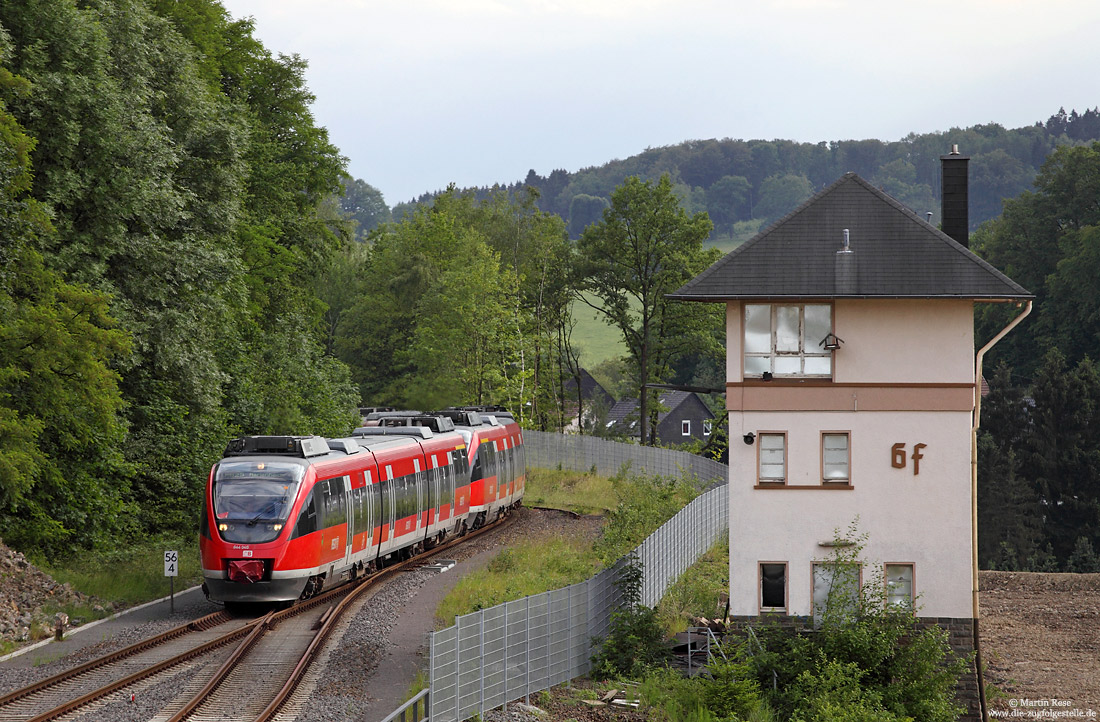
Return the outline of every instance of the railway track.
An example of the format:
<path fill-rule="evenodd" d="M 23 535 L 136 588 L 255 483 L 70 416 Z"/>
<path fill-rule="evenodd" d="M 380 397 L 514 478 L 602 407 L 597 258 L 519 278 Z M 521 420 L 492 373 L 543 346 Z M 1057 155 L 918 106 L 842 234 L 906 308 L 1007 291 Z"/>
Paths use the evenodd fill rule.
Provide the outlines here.
<path fill-rule="evenodd" d="M 366 592 L 394 574 L 414 568 L 466 540 L 503 528 L 514 518 L 509 516 L 364 578 L 256 619 L 239 619 L 220 611 L 0 697 L 0 722 L 40 722 L 77 719 L 90 714 L 102 719 L 138 719 L 134 702 L 144 689 L 160 684 L 174 685 L 179 690 L 171 704 L 140 718 L 156 722 L 193 722 L 241 720 L 260 722 L 272 719 L 291 696 L 342 616 Z"/>

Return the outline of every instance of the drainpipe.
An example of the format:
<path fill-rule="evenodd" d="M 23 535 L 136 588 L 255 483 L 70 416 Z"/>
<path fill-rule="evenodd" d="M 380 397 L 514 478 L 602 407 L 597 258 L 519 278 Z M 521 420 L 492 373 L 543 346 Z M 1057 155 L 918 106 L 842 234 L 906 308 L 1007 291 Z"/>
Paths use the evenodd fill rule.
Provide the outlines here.
<path fill-rule="evenodd" d="M 1030 314 L 1034 301 L 1028 300 L 1022 313 L 1015 318 L 977 352 L 975 367 L 974 408 L 971 441 L 971 489 L 972 523 L 972 600 L 973 638 L 981 717 L 984 722 L 988 722 L 988 712 L 986 702 L 979 637 L 979 597 L 977 515 L 977 433 L 980 426 L 981 400 L 981 384 L 984 356 L 998 342 Z"/>

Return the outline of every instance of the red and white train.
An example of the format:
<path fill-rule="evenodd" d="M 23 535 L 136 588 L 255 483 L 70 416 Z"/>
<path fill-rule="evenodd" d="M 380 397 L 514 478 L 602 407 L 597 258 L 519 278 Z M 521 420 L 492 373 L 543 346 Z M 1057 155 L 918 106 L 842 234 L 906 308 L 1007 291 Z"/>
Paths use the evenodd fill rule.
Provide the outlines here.
<path fill-rule="evenodd" d="M 224 456 L 210 471 L 200 522 L 200 549 L 206 595 L 215 602 L 293 602 L 434 546 L 451 535 L 461 535 L 521 504 L 526 476 L 522 432 L 510 413 L 497 408 L 469 407 L 429 413 L 403 412 L 375 414 L 348 439 L 292 436 L 252 436 L 230 440 Z"/>

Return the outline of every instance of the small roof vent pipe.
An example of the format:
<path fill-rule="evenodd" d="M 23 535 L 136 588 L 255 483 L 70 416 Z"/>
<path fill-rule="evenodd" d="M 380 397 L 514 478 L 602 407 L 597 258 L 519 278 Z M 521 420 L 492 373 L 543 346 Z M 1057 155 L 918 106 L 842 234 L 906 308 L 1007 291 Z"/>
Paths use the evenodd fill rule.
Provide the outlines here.
<path fill-rule="evenodd" d="M 850 234 L 849 229 L 843 229 L 843 247 L 836 252 L 834 281 L 835 279 L 834 293 L 839 296 L 849 296 L 855 294 L 857 285 L 856 257 L 850 247 Z"/>
<path fill-rule="evenodd" d="M 926 213 L 926 219 L 929 224 L 931 224 L 932 219 L 933 215 L 933 212 L 929 211 L 927 212 Z"/>

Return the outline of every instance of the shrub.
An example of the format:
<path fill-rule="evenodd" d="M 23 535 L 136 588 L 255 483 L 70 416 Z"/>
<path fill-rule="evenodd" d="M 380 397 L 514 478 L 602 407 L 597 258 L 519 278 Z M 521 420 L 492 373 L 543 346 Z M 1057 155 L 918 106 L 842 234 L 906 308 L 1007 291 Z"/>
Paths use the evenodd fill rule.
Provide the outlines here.
<path fill-rule="evenodd" d="M 791 718 L 792 722 L 913 722 L 913 718 L 894 714 L 884 706 L 881 694 L 872 686 L 862 683 L 868 673 L 856 664 L 830 659 L 823 653 L 819 651 L 813 668 L 800 674 L 792 689 L 796 704 Z"/>
<path fill-rule="evenodd" d="M 797 633 L 766 627 L 754 631 L 763 649 L 748 659 L 775 710 L 796 718 L 801 713 L 806 720 L 898 720 L 911 718 L 926 722 L 953 722 L 963 710 L 955 700 L 955 685 L 968 667 L 968 660 L 955 654 L 949 646 L 947 632 L 939 627 L 919 629 L 911 608 L 887 604 L 882 581 L 874 577 L 860 588 L 856 580 L 867 535 L 859 535 L 855 521 L 843 537 L 837 530 L 833 547 L 834 583 L 824 609 L 818 610 L 819 628 L 811 633 Z M 844 673 L 853 678 L 847 686 L 839 684 Z M 882 707 L 890 716 L 868 712 Z M 807 712 L 808 698 L 815 707 Z M 848 698 L 850 703 L 837 702 Z"/>
<path fill-rule="evenodd" d="M 638 678 L 649 670 L 663 665 L 671 656 L 671 651 L 666 643 L 663 630 L 658 621 L 656 610 L 640 605 L 642 570 L 639 562 L 631 557 L 620 572 L 617 584 L 622 595 L 623 605 L 621 609 L 612 613 L 609 632 L 592 659 L 592 677 L 598 679 L 615 677 Z"/>

